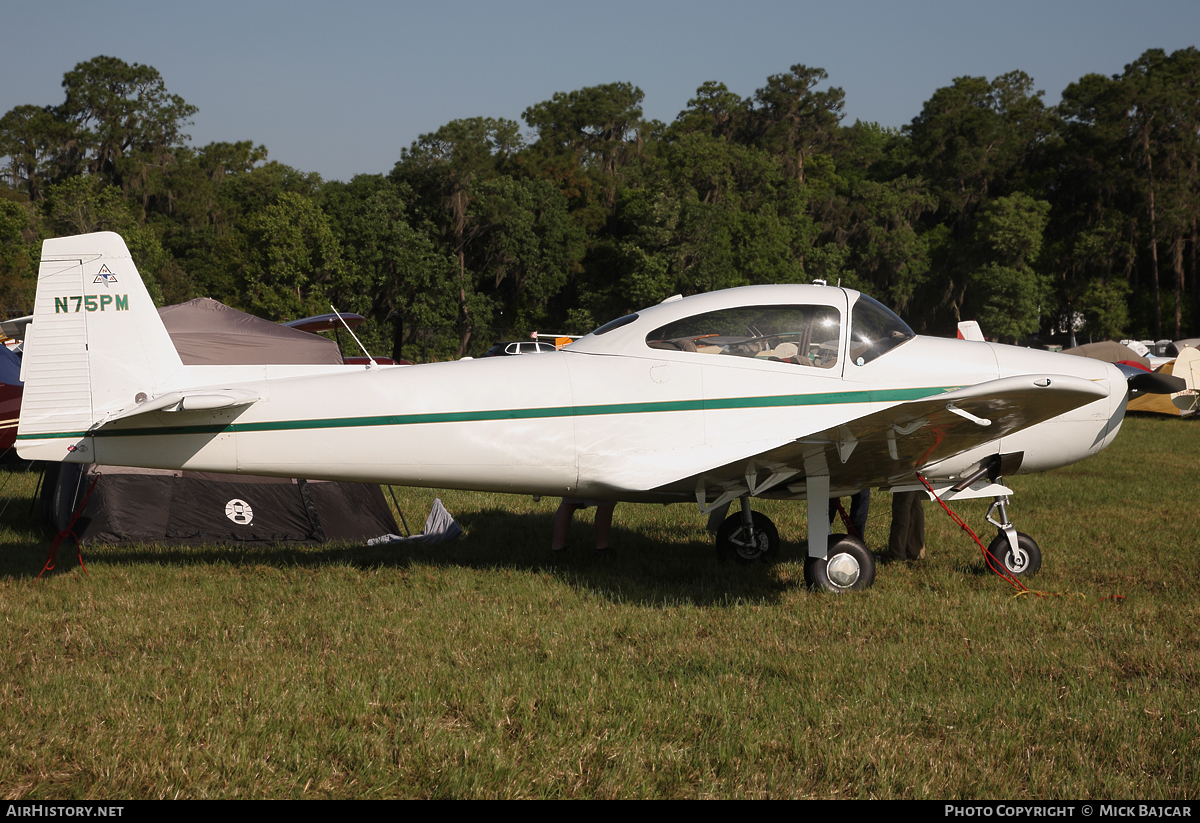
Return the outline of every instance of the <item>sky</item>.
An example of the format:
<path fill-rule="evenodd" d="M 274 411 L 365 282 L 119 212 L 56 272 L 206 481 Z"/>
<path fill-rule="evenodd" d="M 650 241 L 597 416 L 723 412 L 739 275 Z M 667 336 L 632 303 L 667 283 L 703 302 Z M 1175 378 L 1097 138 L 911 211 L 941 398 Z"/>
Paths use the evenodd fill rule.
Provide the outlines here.
<path fill-rule="evenodd" d="M 1089 73 L 1116 74 L 1151 47 L 1171 52 L 1200 44 L 1200 0 L 994 0 L 987 2 L 844 0 L 840 2 L 608 0 L 593 2 L 526 0 L 339 0 L 173 2 L 169 0 L 0 0 L 0 114 L 22 104 L 57 105 L 63 101 L 62 76 L 77 64 L 102 54 L 156 67 L 169 91 L 200 109 L 187 131 L 193 145 L 244 140 L 267 146 L 270 158 L 332 181 L 389 171 L 412 141 L 457 118 L 502 117 L 520 122 L 523 110 L 559 93 L 607 83 L 630 82 L 644 91 L 643 116 L 671 122 L 705 81 L 719 81 L 744 98 L 796 63 L 822 68 L 845 93 L 845 124 L 861 119 L 897 129 L 911 122 L 935 91 L 962 76 L 994 77 L 1018 69 L 1030 75 L 1052 105 L 1068 85 Z"/>

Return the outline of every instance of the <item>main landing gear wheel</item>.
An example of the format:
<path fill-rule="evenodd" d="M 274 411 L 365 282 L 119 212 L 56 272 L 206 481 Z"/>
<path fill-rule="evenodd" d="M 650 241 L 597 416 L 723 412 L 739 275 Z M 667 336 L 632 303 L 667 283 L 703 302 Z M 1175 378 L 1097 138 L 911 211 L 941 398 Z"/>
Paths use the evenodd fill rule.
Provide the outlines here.
<path fill-rule="evenodd" d="M 719 559 L 726 560 L 732 558 L 743 564 L 749 564 L 757 561 L 772 562 L 778 556 L 780 541 L 777 530 L 773 523 L 766 515 L 756 511 L 753 515 L 753 535 L 748 534 L 743 522 L 741 513 L 735 513 L 726 518 L 717 532 L 716 545 Z"/>
<path fill-rule="evenodd" d="M 846 535 L 830 535 L 826 559 L 808 557 L 805 562 L 804 572 L 806 583 L 811 589 L 837 593 L 866 590 L 874 583 L 876 569 L 875 557 L 859 539 Z"/>
<path fill-rule="evenodd" d="M 1034 540 L 1024 533 L 1017 532 L 1017 549 L 1014 553 L 1004 532 L 1000 532 L 988 547 L 988 553 L 1001 564 L 1009 574 L 1022 577 L 1031 577 L 1037 573 L 1040 568 L 1042 560 L 1040 549 Z"/>

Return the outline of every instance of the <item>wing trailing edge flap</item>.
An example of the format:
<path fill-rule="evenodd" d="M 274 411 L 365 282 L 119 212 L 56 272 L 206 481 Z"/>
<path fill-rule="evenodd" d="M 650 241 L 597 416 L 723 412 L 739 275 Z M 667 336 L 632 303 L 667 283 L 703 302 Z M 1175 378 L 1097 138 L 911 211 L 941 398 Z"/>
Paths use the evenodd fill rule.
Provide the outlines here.
<path fill-rule="evenodd" d="M 789 496 L 803 493 L 801 486 L 809 475 L 829 475 L 831 491 L 850 490 L 913 482 L 914 472 L 1108 396 L 1108 387 L 1093 381 L 1066 375 L 1040 374 L 1003 378 L 891 406 L 820 432 L 802 434 L 785 445 L 661 485 L 653 491 L 694 494 L 702 510 L 710 510 L 743 494 Z"/>

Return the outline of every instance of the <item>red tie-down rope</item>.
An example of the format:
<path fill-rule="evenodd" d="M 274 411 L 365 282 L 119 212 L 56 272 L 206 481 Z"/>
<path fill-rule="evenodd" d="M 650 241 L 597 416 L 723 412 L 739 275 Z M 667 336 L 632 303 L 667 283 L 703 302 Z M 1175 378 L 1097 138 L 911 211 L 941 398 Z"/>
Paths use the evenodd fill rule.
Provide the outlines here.
<path fill-rule="evenodd" d="M 98 472 L 73 515 L 66 528 L 55 537 L 51 544 L 46 562 L 42 570 L 36 578 L 41 579 L 43 574 L 55 568 L 58 548 L 64 539 L 69 536 L 75 543 L 77 549 L 80 566 L 86 576 L 90 577 L 83 562 L 82 551 L 79 541 L 73 530 L 99 478 Z"/>
<path fill-rule="evenodd" d="M 844 508 L 840 498 L 837 498 L 837 509 L 848 534 L 860 540 L 865 544 L 865 537 L 858 533 L 857 529 L 852 524 L 849 516 Z"/>

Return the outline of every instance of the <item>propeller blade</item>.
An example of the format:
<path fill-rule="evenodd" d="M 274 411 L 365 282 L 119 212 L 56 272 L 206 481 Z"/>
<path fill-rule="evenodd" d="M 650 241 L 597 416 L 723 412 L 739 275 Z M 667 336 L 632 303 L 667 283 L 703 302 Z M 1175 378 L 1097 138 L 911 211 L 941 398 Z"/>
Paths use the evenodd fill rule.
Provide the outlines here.
<path fill-rule="evenodd" d="M 1158 372 L 1145 372 L 1128 377 L 1129 388 L 1132 392 L 1162 394 L 1171 394 L 1185 390 L 1187 386 L 1185 380 L 1179 377 Z"/>

